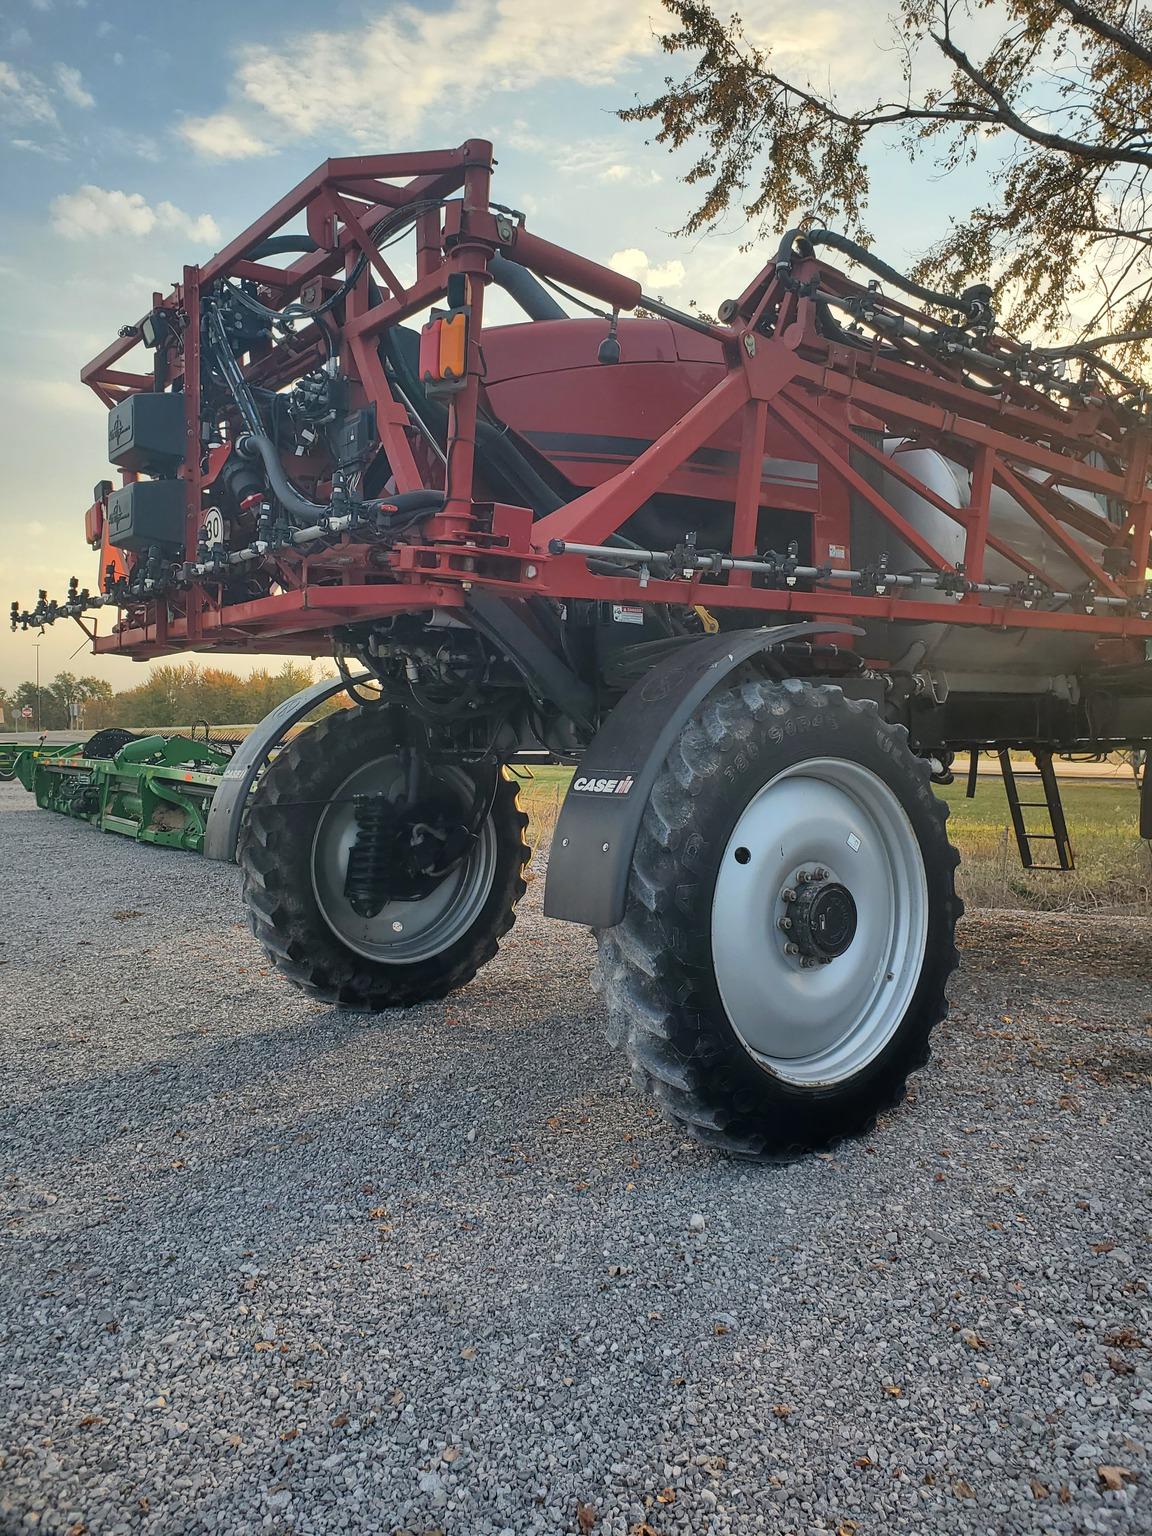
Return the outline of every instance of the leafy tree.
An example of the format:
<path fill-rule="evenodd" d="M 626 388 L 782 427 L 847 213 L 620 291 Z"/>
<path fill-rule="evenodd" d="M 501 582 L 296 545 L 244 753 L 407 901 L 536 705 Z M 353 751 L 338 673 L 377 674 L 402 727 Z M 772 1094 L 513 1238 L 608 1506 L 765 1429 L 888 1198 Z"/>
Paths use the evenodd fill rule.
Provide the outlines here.
<path fill-rule="evenodd" d="M 698 152 L 684 179 L 700 196 L 681 233 L 708 231 L 730 210 L 740 209 L 762 237 L 797 223 L 832 223 L 863 244 L 870 240 L 864 217 L 873 172 L 866 157 L 874 144 L 902 142 L 911 156 L 929 155 L 940 172 L 972 160 L 987 140 L 999 154 L 987 203 L 958 214 L 941 240 L 923 254 L 916 276 L 957 289 L 975 280 L 999 280 L 1010 300 L 1008 323 L 1017 326 L 1065 326 L 1075 305 L 1081 336 L 1106 328 L 1134 358 L 1152 336 L 1152 11 L 1135 0 L 899 0 L 897 34 L 900 81 L 892 95 L 854 105 L 837 91 L 853 87 L 849 67 L 825 89 L 775 66 L 770 47 L 750 42 L 738 17 L 723 16 L 702 0 L 662 0 L 673 21 L 659 41 L 684 69 L 659 95 L 620 113 L 627 120 L 657 124 L 656 140 L 673 150 L 689 145 Z"/>
<path fill-rule="evenodd" d="M 101 716 L 113 699 L 113 689 L 106 680 L 92 676 L 77 677 L 66 671 L 57 675 L 51 684 L 41 685 L 38 712 L 36 685 L 30 681 L 21 684 L 10 698 L 0 689 L 0 697 L 5 701 L 3 706 L 14 718 L 14 723 L 19 727 L 35 726 L 38 718 L 42 730 L 64 730 L 72 725 L 70 705 L 81 706 L 84 727 L 105 723 Z M 21 720 L 20 711 L 27 706 L 33 710 L 32 722 Z"/>
<path fill-rule="evenodd" d="M 205 721 L 211 726 L 256 723 L 285 699 L 309 686 L 315 678 L 311 665 L 285 661 L 275 673 L 262 669 L 244 677 L 225 669 L 201 666 L 194 662 L 157 666 L 141 685 L 119 693 L 101 706 L 99 716 L 86 709 L 85 717 L 101 725 L 186 727 Z"/>
<path fill-rule="evenodd" d="M 66 709 L 48 686 L 41 686 L 38 700 L 36 685 L 29 681 L 19 685 L 13 699 L 13 706 L 17 719 L 16 724 L 23 729 L 57 730 L 66 728 L 69 722 Z M 20 713 L 26 706 L 32 710 L 32 717 L 26 721 L 20 718 Z"/>
<path fill-rule="evenodd" d="M 87 706 L 93 701 L 105 703 L 112 699 L 113 691 L 110 684 L 105 680 L 92 676 L 77 677 L 69 672 L 61 672 L 47 690 L 60 707 L 66 725 L 71 723 L 73 706 L 81 710 L 81 719 L 88 723 L 91 712 Z"/>

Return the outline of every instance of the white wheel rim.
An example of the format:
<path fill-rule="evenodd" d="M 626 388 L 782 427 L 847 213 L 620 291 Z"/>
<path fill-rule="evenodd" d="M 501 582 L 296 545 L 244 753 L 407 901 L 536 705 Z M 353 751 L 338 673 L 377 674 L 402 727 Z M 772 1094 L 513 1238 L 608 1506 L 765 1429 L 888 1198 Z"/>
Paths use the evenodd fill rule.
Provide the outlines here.
<path fill-rule="evenodd" d="M 884 1050 L 909 1008 L 923 967 L 928 927 L 927 886 L 919 840 L 898 798 L 879 777 L 863 766 L 843 759 L 819 757 L 787 768 L 759 790 L 740 815 L 723 854 L 713 894 L 711 933 L 714 973 L 728 1019 L 747 1051 L 775 1076 L 801 1087 L 839 1084 L 859 1073 Z M 823 963 L 808 953 L 789 954 L 796 937 L 779 926 L 796 907 L 785 898 L 817 874 L 849 891 L 856 908 L 856 932 L 845 952 Z"/>
<path fill-rule="evenodd" d="M 386 901 L 378 913 L 368 918 L 356 912 L 344 892 L 349 854 L 358 836 L 354 797 L 379 794 L 403 798 L 406 767 L 397 755 L 363 765 L 342 783 L 318 819 L 312 847 L 312 886 L 320 913 L 335 935 L 352 950 L 375 963 L 415 964 L 441 954 L 464 935 L 480 915 L 492 889 L 496 874 L 497 838 L 491 814 L 486 818 L 470 854 L 427 895 L 415 901 Z M 470 777 L 457 769 L 437 769 L 437 777 L 459 789 L 465 806 L 475 791 Z"/>

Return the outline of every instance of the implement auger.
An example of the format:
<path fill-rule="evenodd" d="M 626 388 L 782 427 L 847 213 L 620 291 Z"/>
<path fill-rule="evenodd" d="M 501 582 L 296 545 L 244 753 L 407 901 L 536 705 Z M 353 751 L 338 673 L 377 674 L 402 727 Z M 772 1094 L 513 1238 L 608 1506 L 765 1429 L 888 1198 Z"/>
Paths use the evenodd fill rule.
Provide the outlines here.
<path fill-rule="evenodd" d="M 955 959 L 955 857 L 933 787 L 956 753 L 988 748 L 1103 752 L 1152 740 L 1149 424 L 1144 394 L 1094 349 L 1031 348 L 997 330 L 986 288 L 954 296 L 923 289 L 827 231 L 796 232 L 714 324 L 648 297 L 632 279 L 542 240 L 490 195 L 492 146 L 478 139 L 451 151 L 330 160 L 124 331 L 81 375 L 109 410 L 109 455 L 124 483 L 102 482 L 86 518 L 89 543 L 100 550 L 101 587 L 13 614 L 24 627 L 69 617 L 90 628 L 96 652 L 145 658 L 192 650 L 335 655 L 343 677 L 282 706 L 236 750 L 212 795 L 204 850 L 241 862 L 252 925 L 278 967 L 317 998 L 377 1010 L 441 996 L 469 981 L 511 925 L 528 854 L 511 766 L 544 758 L 577 765 L 551 848 L 545 911 L 595 928 L 610 1032 L 665 1110 L 701 1140 L 752 1156 L 826 1145 L 870 1126 L 924 1061 Z M 278 746 L 324 692 L 346 687 L 356 703 Z M 489 284 L 505 287 L 529 323 L 486 326 Z M 819 257 L 827 247 L 848 255 L 877 279 L 857 282 Z M 568 319 L 553 295 L 570 289 L 593 318 Z M 152 353 L 151 371 L 130 371 L 123 360 L 140 344 Z M 88 616 L 105 607 L 117 617 L 100 636 Z"/>

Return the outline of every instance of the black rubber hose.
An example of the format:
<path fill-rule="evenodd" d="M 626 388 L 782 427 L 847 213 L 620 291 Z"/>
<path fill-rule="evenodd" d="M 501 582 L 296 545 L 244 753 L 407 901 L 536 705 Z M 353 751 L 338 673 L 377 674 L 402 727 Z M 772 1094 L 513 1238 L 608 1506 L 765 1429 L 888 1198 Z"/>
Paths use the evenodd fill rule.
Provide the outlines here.
<path fill-rule="evenodd" d="M 244 260 L 258 261 L 268 256 L 283 254 L 313 254 L 320 248 L 310 236 L 289 234 L 268 237 L 246 252 Z"/>
<path fill-rule="evenodd" d="M 825 246 L 840 252 L 907 293 L 925 303 L 958 310 L 974 318 L 981 317 L 988 307 L 977 301 L 931 289 L 916 282 L 874 255 L 864 247 L 848 238 L 826 229 L 801 230 L 795 227 L 784 234 L 776 259 L 778 266 L 791 266 L 795 246 L 806 244 L 811 248 Z"/>
<path fill-rule="evenodd" d="M 425 510 L 437 510 L 443 506 L 445 499 L 444 493 L 437 490 L 424 489 L 376 499 L 380 510 L 390 514 L 390 520 L 399 520 Z"/>
<path fill-rule="evenodd" d="M 565 499 L 548 484 L 504 431 L 482 418 L 477 423 L 477 444 L 479 465 L 488 478 L 499 476 L 498 493 L 530 506 L 539 518 L 565 504 Z M 383 335 L 384 354 L 402 390 L 414 409 L 418 411 L 429 433 L 438 440 L 446 430 L 447 408 L 439 401 L 430 399 L 405 353 L 399 327 L 390 327 Z"/>
<path fill-rule="evenodd" d="M 538 280 L 523 266 L 497 252 L 490 258 L 489 269 L 493 281 L 511 296 L 533 321 L 565 319 L 570 318 L 563 309 Z"/>

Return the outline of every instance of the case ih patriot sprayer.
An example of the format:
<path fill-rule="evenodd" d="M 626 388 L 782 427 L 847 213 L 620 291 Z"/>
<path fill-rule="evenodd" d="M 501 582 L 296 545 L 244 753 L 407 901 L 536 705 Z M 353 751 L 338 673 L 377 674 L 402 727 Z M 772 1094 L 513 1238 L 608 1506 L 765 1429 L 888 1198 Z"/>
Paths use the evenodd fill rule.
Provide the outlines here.
<path fill-rule="evenodd" d="M 824 1145 L 869 1126 L 924 1061 L 955 959 L 955 856 L 934 789 L 957 752 L 999 748 L 1013 794 L 1009 748 L 1036 752 L 1051 792 L 1051 752 L 1140 747 L 1152 739 L 1149 418 L 1143 393 L 1093 347 L 1034 349 L 997 331 L 986 288 L 951 296 L 923 289 L 827 231 L 794 232 L 715 323 L 670 309 L 629 278 L 545 241 L 490 196 L 492 145 L 475 139 L 452 151 L 331 159 L 113 341 L 81 374 L 109 411 L 109 453 L 124 483 L 101 482 L 86 527 L 100 560 L 100 588 L 12 615 L 24 627 L 110 608 L 115 622 L 93 638 L 97 653 L 150 659 L 184 651 L 334 653 L 342 675 L 278 709 L 226 762 L 185 759 L 175 743 L 159 766 L 161 823 L 123 785 L 154 749 L 131 741 L 107 783 L 95 771 L 116 740 L 38 763 L 54 786 L 45 801 L 96 821 L 120 793 L 128 826 L 241 863 L 253 928 L 282 972 L 319 999 L 373 1011 L 438 998 L 470 981 L 511 925 L 528 854 L 513 765 L 550 759 L 577 765 L 551 846 L 546 913 L 595 928 L 610 1033 L 665 1110 L 706 1143 L 754 1155 Z M 527 312 L 523 324 L 485 327 L 484 307 L 494 281 Z M 357 702 L 286 740 L 288 728 L 340 687 Z M 831 247 L 876 276 L 859 283 L 821 259 Z M 567 318 L 552 294 L 576 289 L 589 318 Z M 1152 835 L 1152 793 L 1145 773 L 1141 831 Z M 1056 796 L 1051 846 L 1068 861 Z"/>

